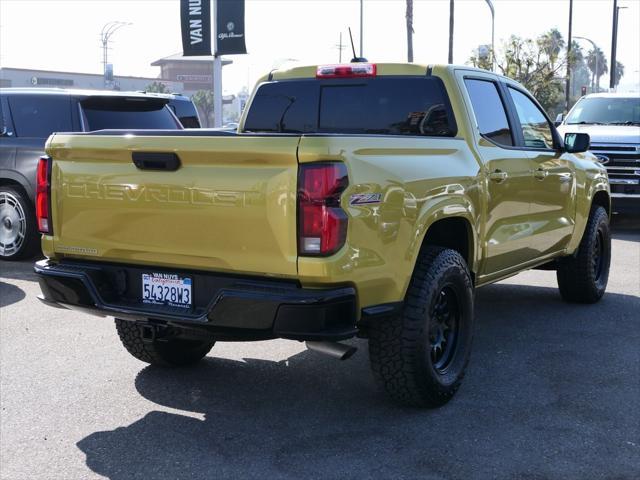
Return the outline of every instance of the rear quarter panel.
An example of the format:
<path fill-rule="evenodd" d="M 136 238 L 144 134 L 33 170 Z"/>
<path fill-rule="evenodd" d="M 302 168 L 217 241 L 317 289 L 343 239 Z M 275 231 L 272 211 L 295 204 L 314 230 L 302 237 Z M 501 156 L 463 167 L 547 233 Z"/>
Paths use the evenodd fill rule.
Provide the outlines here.
<path fill-rule="evenodd" d="M 340 200 L 349 217 L 348 231 L 346 245 L 335 255 L 329 258 L 298 257 L 298 272 L 300 280 L 304 286 L 321 286 L 327 284 L 352 284 L 357 287 L 361 309 L 371 305 L 400 301 L 404 298 L 425 233 L 433 222 L 446 217 L 464 217 L 472 227 L 474 237 L 479 214 L 478 164 L 464 140 L 459 138 L 407 137 L 305 136 L 300 140 L 299 163 L 333 160 L 344 162 L 349 170 L 349 185 Z M 364 193 L 381 194 L 380 204 L 350 205 L 351 195 Z M 476 263 L 475 258 L 469 266 L 474 270 Z"/>

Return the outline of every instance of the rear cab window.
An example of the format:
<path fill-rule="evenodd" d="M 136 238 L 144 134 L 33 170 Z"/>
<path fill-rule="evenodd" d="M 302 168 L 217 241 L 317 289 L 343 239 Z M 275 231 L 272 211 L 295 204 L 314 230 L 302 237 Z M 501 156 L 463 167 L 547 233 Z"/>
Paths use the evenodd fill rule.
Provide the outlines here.
<path fill-rule="evenodd" d="M 151 98 L 123 97 L 101 97 L 90 97 L 80 100 L 83 115 L 84 131 L 91 131 L 109 129 L 164 129 L 173 130 L 182 128 L 176 118 L 166 105 L 168 100 Z"/>
<path fill-rule="evenodd" d="M 69 95 L 40 95 L 20 94 L 8 96 L 8 102 L 13 120 L 16 137 L 31 138 L 48 138 L 53 132 L 66 132 L 73 131 L 71 115 L 71 103 Z"/>
<path fill-rule="evenodd" d="M 438 136 L 453 137 L 458 132 L 446 89 L 438 77 L 416 77 L 382 76 L 372 78 L 334 79 L 328 80 L 308 79 L 275 81 L 262 84 L 258 89 L 248 112 L 244 127 L 244 132 L 270 133 L 321 133 Z"/>

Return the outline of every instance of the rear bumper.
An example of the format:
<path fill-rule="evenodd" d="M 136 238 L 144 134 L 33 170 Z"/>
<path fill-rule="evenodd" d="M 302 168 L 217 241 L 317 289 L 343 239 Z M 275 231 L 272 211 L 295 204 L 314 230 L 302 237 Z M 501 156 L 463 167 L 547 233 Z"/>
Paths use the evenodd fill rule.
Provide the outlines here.
<path fill-rule="evenodd" d="M 612 211 L 617 213 L 628 214 L 633 214 L 640 215 L 640 194 L 630 194 L 612 193 Z"/>
<path fill-rule="evenodd" d="M 191 310 L 143 304 L 139 299 L 141 288 L 140 278 L 143 272 L 168 270 L 162 268 L 83 262 L 54 263 L 46 259 L 36 263 L 34 268 L 39 277 L 43 302 L 52 306 L 74 309 L 101 316 L 110 316 L 133 321 L 151 321 L 207 330 L 221 340 L 251 340 L 275 338 L 285 338 L 299 340 L 339 340 L 353 337 L 357 332 L 357 304 L 355 288 L 350 287 L 327 289 L 302 289 L 298 282 L 202 272 L 180 272 L 193 278 L 194 304 Z"/>

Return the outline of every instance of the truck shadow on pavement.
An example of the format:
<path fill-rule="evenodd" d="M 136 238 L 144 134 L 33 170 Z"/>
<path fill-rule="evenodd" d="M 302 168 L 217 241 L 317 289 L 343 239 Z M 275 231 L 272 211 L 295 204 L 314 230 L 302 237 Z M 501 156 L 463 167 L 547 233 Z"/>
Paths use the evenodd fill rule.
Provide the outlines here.
<path fill-rule="evenodd" d="M 18 261 L 0 261 L 0 279 L 6 279 L 21 280 L 37 282 L 38 280 L 37 276 L 34 271 L 33 266 L 36 261 L 41 259 L 41 257 L 33 257 L 35 258 Z"/>
<path fill-rule="evenodd" d="M 0 308 L 5 307 L 18 302 L 25 298 L 25 292 L 20 288 L 14 285 L 10 284 L 0 281 Z"/>
<path fill-rule="evenodd" d="M 628 380 L 637 374 L 637 346 L 640 342 L 640 297 L 608 293 L 600 304 L 588 306 L 564 304 L 555 288 L 500 284 L 478 290 L 476 336 L 470 367 L 460 392 L 447 406 L 437 410 L 420 410 L 395 407 L 375 389 L 369 368 L 366 341 L 354 340 L 360 350 L 353 359 L 343 363 L 305 350 L 281 362 L 249 358 L 239 361 L 209 356 L 195 368 L 168 370 L 145 366 L 135 378 L 137 392 L 164 410 L 153 410 L 129 426 L 91 434 L 77 443 L 92 471 L 111 479 L 298 478 L 374 478 L 594 478 L 603 473 L 624 479 L 637 470 L 637 430 L 628 414 L 640 410 L 640 386 Z M 607 345 L 603 352 L 603 334 Z"/>

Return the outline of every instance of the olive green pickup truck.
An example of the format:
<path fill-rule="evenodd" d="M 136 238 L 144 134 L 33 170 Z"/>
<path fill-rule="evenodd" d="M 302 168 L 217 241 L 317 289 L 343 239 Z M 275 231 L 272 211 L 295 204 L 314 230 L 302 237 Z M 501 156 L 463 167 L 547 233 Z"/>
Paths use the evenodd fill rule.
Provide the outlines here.
<path fill-rule="evenodd" d="M 168 366 L 185 366 L 201 360 L 218 341 L 241 341 L 283 338 L 307 342 L 309 348 L 345 359 L 356 349 L 339 341 L 356 336 L 368 339 L 372 370 L 384 390 L 397 402 L 430 408 L 446 403 L 458 389 L 468 362 L 473 331 L 474 289 L 531 268 L 556 269 L 560 295 L 569 302 L 594 303 L 604 295 L 610 266 L 610 192 L 606 171 L 587 150 L 590 137 L 576 132 L 561 138 L 538 102 L 516 82 L 486 71 L 462 67 L 433 65 L 353 63 L 277 70 L 259 80 L 236 133 L 208 131 L 113 131 L 51 135 L 38 168 L 36 211 L 46 259 L 37 263 L 43 303 L 113 318 L 124 347 L 141 361 Z"/>

